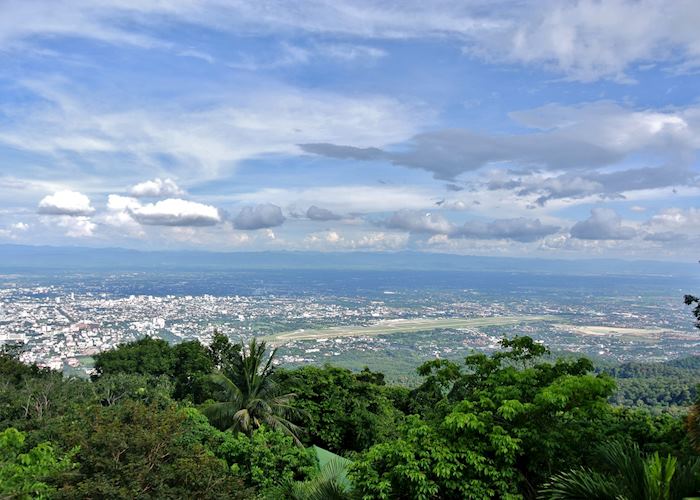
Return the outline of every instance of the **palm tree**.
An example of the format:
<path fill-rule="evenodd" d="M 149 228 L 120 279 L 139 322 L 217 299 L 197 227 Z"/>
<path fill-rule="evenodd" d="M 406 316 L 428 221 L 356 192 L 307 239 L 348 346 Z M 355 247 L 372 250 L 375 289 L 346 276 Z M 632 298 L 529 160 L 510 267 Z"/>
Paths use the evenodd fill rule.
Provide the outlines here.
<path fill-rule="evenodd" d="M 540 498 L 559 500 L 588 499 L 608 500 L 680 500 L 697 494 L 700 490 L 700 459 L 696 458 L 680 464 L 673 456 L 660 457 L 658 452 L 645 457 L 636 444 L 617 442 L 611 442 L 600 447 L 599 452 L 602 464 L 608 469 L 608 473 L 595 471 L 582 467 L 553 476 L 540 493 Z"/>
<path fill-rule="evenodd" d="M 300 427 L 293 423 L 290 418 L 302 416 L 302 412 L 290 405 L 296 394 L 283 392 L 273 377 L 273 362 L 277 349 L 266 356 L 266 343 L 253 340 L 245 347 L 242 342 L 239 349 L 231 350 L 231 358 L 225 365 L 225 370 L 213 374 L 212 379 L 221 389 L 218 395 L 219 402 L 214 403 L 205 408 L 204 412 L 213 424 L 222 429 L 242 432 L 250 435 L 256 429 L 263 425 L 293 437 L 297 444 L 301 444 L 298 437 Z"/>

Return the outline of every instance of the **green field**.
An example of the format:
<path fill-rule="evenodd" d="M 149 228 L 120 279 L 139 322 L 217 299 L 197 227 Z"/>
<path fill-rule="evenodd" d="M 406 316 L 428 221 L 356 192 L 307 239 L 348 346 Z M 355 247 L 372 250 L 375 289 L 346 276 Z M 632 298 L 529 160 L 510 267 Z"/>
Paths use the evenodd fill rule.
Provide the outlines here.
<path fill-rule="evenodd" d="M 427 331 L 438 329 L 465 329 L 492 326 L 499 326 L 512 325 L 526 322 L 545 321 L 553 321 L 558 318 L 551 316 L 502 316 L 500 317 L 462 318 L 406 319 L 383 320 L 371 325 L 363 326 L 339 326 L 317 329 L 302 329 L 280 333 L 266 337 L 264 340 L 277 345 L 296 340 L 309 340 L 326 338 L 370 336 L 388 334 Z"/>

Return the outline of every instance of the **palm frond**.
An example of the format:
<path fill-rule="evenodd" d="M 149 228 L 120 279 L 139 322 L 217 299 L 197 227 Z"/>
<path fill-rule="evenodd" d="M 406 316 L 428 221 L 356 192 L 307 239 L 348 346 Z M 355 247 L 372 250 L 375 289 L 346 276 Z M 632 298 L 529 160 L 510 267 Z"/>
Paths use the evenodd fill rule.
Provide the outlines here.
<path fill-rule="evenodd" d="M 684 498 L 696 497 L 700 496 L 700 458 L 697 457 L 686 461 L 679 462 L 676 467 L 675 473 L 672 479 L 670 491 L 670 498 L 673 500 L 680 500 Z"/>
<path fill-rule="evenodd" d="M 288 481 L 284 483 L 274 492 L 275 498 L 284 498 L 290 500 L 348 500 L 354 498 L 346 479 L 347 471 L 347 464 L 339 460 L 333 460 L 327 464 L 312 479 L 302 482 Z"/>
<path fill-rule="evenodd" d="M 579 468 L 553 476 L 540 492 L 539 498 L 555 500 L 611 500 L 624 499 L 633 497 L 626 497 L 620 489 L 615 481 L 607 476 L 586 468 Z"/>
<path fill-rule="evenodd" d="M 210 377 L 221 389 L 217 396 L 220 402 L 211 406 L 207 413 L 219 428 L 227 428 L 250 433 L 264 423 L 270 427 L 293 437 L 296 443 L 301 445 L 299 438 L 301 428 L 290 420 L 308 416 L 305 412 L 293 407 L 291 403 L 296 396 L 291 393 L 283 394 L 273 375 L 274 370 L 273 361 L 277 352 L 276 348 L 266 357 L 266 343 L 252 339 L 247 347 L 241 344 L 227 364 L 226 373 L 218 372 Z"/>
<path fill-rule="evenodd" d="M 637 444 L 628 442 L 618 441 L 613 441 L 602 445 L 598 449 L 598 455 L 602 462 L 614 473 L 621 477 L 617 484 L 626 490 L 624 493 L 631 498 L 644 498 L 646 486 L 646 468 L 644 458 Z"/>
<path fill-rule="evenodd" d="M 235 419 L 235 415 L 239 410 L 238 406 L 231 402 L 227 401 L 210 404 L 202 410 L 204 414 L 211 421 L 213 425 L 220 429 L 227 429 L 231 427 L 231 422 Z"/>
<path fill-rule="evenodd" d="M 217 372 L 210 375 L 210 378 L 215 384 L 219 386 L 221 391 L 220 395 L 220 399 L 227 401 L 243 401 L 243 393 L 233 380 L 222 373 Z"/>

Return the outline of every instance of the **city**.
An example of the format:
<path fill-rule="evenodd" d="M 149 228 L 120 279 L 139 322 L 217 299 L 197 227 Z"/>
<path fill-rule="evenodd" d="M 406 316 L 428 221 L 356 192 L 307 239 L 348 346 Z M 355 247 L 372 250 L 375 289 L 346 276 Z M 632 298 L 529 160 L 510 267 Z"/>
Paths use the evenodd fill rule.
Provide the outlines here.
<path fill-rule="evenodd" d="M 261 277 L 249 278 L 250 286 L 240 294 L 138 294 L 118 284 L 150 280 L 162 282 L 162 288 L 175 281 L 188 282 L 180 276 L 159 277 L 129 274 L 108 276 L 104 287 L 114 286 L 117 292 L 103 291 L 92 282 L 72 277 L 40 281 L 4 275 L 0 281 L 0 342 L 20 344 L 24 361 L 76 374 L 89 374 L 92 355 L 149 335 L 174 343 L 195 339 L 207 344 L 216 330 L 235 340 L 258 337 L 279 348 L 279 362 L 288 365 L 333 363 L 359 369 L 362 364 L 387 370 L 389 376 L 404 377 L 422 361 L 438 357 L 458 359 L 474 349 L 490 353 L 504 336 L 529 335 L 560 353 L 579 353 L 612 361 L 659 361 L 700 354 L 700 337 L 689 319 L 689 312 L 678 296 L 666 291 L 643 295 L 635 286 L 613 298 L 583 289 L 579 294 L 557 294 L 550 289 L 497 297 L 487 291 L 454 287 L 419 289 L 403 286 L 362 295 L 353 289 L 330 289 L 325 293 L 315 290 L 286 289 L 287 280 L 266 280 L 274 293 L 255 284 Z"/>

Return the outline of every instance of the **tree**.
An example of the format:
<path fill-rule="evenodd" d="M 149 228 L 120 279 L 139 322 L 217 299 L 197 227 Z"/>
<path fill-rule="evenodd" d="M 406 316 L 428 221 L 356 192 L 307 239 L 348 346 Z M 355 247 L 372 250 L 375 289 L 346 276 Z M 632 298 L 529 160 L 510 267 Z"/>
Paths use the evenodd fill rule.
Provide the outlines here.
<path fill-rule="evenodd" d="M 348 483 L 346 478 L 348 465 L 346 462 L 336 459 L 323 466 L 309 479 L 305 481 L 287 481 L 273 492 L 274 498 L 282 498 L 290 500 L 352 500 L 355 496 L 351 487 Z"/>
<path fill-rule="evenodd" d="M 598 471 L 583 467 L 554 475 L 541 491 L 540 497 L 555 500 L 569 500 L 587 498 L 593 498 L 601 500 L 631 500 L 636 499 L 659 500 L 680 500 L 700 493 L 700 458 L 695 458 L 685 462 L 680 462 L 674 457 L 670 455 L 663 457 L 657 452 L 647 456 L 643 455 L 636 443 L 612 442 L 602 445 L 599 449 L 602 470 Z"/>
<path fill-rule="evenodd" d="M 239 431 L 249 435 L 256 429 L 263 425 L 288 435 L 300 444 L 298 436 L 300 429 L 290 418 L 297 417 L 303 413 L 291 405 L 295 395 L 291 393 L 284 393 L 273 377 L 273 362 L 277 349 L 266 355 L 266 344 L 253 339 L 246 348 L 241 344 L 240 348 L 232 351 L 230 359 L 224 361 L 224 370 L 212 375 L 212 379 L 221 389 L 217 395 L 218 402 L 205 406 L 204 412 L 216 426 L 222 429 Z"/>
<path fill-rule="evenodd" d="M 341 454 L 350 451 L 360 451 L 368 448 L 374 444 L 396 437 L 396 430 L 403 416 L 393 405 L 387 394 L 391 391 L 385 386 L 376 383 L 383 383 L 383 377 L 366 370 L 356 374 L 346 369 L 327 365 L 323 367 L 307 366 L 293 370 L 281 370 L 277 372 L 277 381 L 297 394 L 292 404 L 309 415 L 307 429 L 311 443 Z"/>
<path fill-rule="evenodd" d="M 173 350 L 166 340 L 145 337 L 136 341 L 119 345 L 114 349 L 97 354 L 94 365 L 96 377 L 108 374 L 120 373 L 141 374 L 156 376 L 164 375 L 171 376 L 175 362 Z"/>
<path fill-rule="evenodd" d="M 212 340 L 207 349 L 210 358 L 215 368 L 219 370 L 225 371 L 227 367 L 226 366 L 234 357 L 235 353 L 241 349 L 242 344 L 233 344 L 228 337 L 215 329 Z"/>
<path fill-rule="evenodd" d="M 122 373 L 115 374 L 105 375 L 94 381 L 92 385 L 97 399 L 104 406 L 111 406 L 130 399 L 140 401 L 146 404 L 155 404 L 161 408 L 172 404 L 173 385 L 167 376 L 154 377 L 149 375 L 145 375 Z"/>
<path fill-rule="evenodd" d="M 351 466 L 351 479 L 364 498 L 513 498 L 523 494 L 529 495 L 554 472 L 583 460 L 590 444 L 603 436 L 601 420 L 609 408 L 606 400 L 614 390 L 614 382 L 605 375 L 595 376 L 588 373 L 593 367 L 588 360 L 558 360 L 552 364 L 538 359 L 548 350 L 527 337 L 517 337 L 500 343 L 505 349 L 492 355 L 476 354 L 466 357 L 464 369 L 449 361 L 437 360 L 424 364 L 419 370 L 427 379 L 415 393 L 422 415 L 409 418 L 398 439 L 373 446 Z"/>
<path fill-rule="evenodd" d="M 73 468 L 72 458 L 78 450 L 74 450 L 59 459 L 51 443 L 44 442 L 27 451 L 25 443 L 26 435 L 14 428 L 9 428 L 0 433 L 0 498 L 7 499 L 39 499 L 48 498 L 55 492 L 55 488 L 51 483 L 63 473 Z"/>
<path fill-rule="evenodd" d="M 684 301 L 686 305 L 691 305 L 696 304 L 692 312 L 696 319 L 695 324 L 696 328 L 700 328 L 700 298 L 692 295 L 684 295 Z"/>
<path fill-rule="evenodd" d="M 688 433 L 688 437 L 691 445 L 696 452 L 700 454 L 700 398 L 690 407 L 685 421 L 685 425 Z"/>
<path fill-rule="evenodd" d="M 215 367 L 209 354 L 209 350 L 198 341 L 188 341 L 177 344 L 173 347 L 174 362 L 171 376 L 174 383 L 174 397 L 179 400 L 190 399 L 195 403 L 200 403 L 211 397 L 213 388 L 210 383 L 209 375 Z"/>
<path fill-rule="evenodd" d="M 79 446 L 76 458 L 79 465 L 75 475 L 67 478 L 55 495 L 59 498 L 107 498 L 122 499 L 145 498 L 201 498 L 205 499 L 250 498 L 251 494 L 223 459 L 216 456 L 209 443 L 218 439 L 216 429 L 212 434 L 190 423 L 190 416 L 194 409 L 182 409 L 173 404 L 164 408 L 130 399 L 116 405 L 87 408 L 76 418 L 64 422 L 60 433 L 63 446 Z"/>
<path fill-rule="evenodd" d="M 172 346 L 165 340 L 146 337 L 137 341 L 120 345 L 114 349 L 95 355 L 95 374 L 92 379 L 98 379 L 103 376 L 116 374 L 145 375 L 156 377 L 166 376 L 171 380 L 174 387 L 173 398 L 180 400 L 190 399 L 195 403 L 200 403 L 211 397 L 211 388 L 208 377 L 214 367 L 209 350 L 198 341 L 187 341 Z"/>
<path fill-rule="evenodd" d="M 292 437 L 286 435 L 263 426 L 253 431 L 251 435 L 226 432 L 223 440 L 216 448 L 215 453 L 226 461 L 234 472 L 242 478 L 246 485 L 253 487 L 261 492 L 269 492 L 286 483 L 306 480 L 314 475 L 317 469 L 317 463 L 312 451 L 296 445 Z"/>

